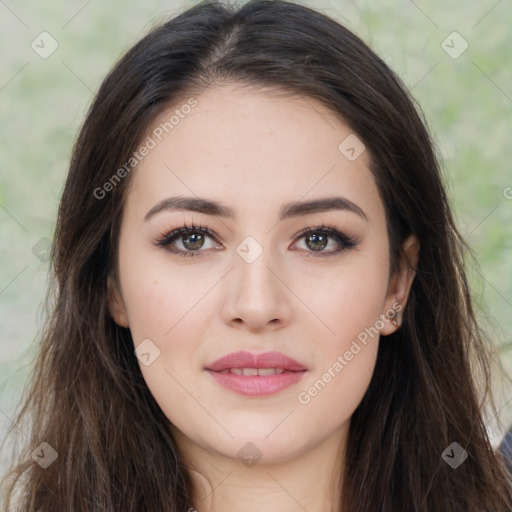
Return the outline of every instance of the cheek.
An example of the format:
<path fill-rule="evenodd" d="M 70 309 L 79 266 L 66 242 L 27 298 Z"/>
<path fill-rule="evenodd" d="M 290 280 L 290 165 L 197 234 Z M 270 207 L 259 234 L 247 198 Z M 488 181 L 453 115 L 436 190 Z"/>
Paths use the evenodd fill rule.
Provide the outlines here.
<path fill-rule="evenodd" d="M 137 345 L 142 339 L 149 338 L 157 343 L 174 324 L 174 317 L 176 312 L 177 292 L 169 287 L 164 287 L 149 274 L 135 272 L 125 279 L 123 289 L 130 328 L 134 344 Z"/>
<path fill-rule="evenodd" d="M 146 345 L 143 353 L 150 352 L 150 363 L 146 365 L 143 358 L 139 357 L 138 363 L 147 386 L 154 398 L 170 421 L 180 424 L 181 416 L 190 417 L 198 414 L 195 404 L 188 393 L 193 387 L 189 381 L 194 363 L 194 357 L 198 350 L 201 337 L 200 333 L 202 329 L 196 317 L 201 308 L 193 306 L 201 298 L 194 292 L 184 294 L 184 287 L 179 280 L 164 276 L 166 270 L 153 265 L 138 264 L 143 260 L 128 260 L 126 270 L 124 291 L 132 338 L 136 349 L 143 341 Z"/>
<path fill-rule="evenodd" d="M 166 336 L 171 334 L 175 326 L 191 307 L 194 300 L 198 300 L 199 291 L 193 286 L 186 290 L 185 283 L 179 278 L 179 271 L 173 268 L 152 248 L 145 247 L 148 241 L 136 239 L 132 240 L 121 238 L 119 264 L 123 295 L 133 340 L 135 345 L 144 339 L 149 338 L 160 344 Z"/>
<path fill-rule="evenodd" d="M 144 341 L 152 353 L 152 363 L 147 366 L 139 359 L 139 366 L 152 392 L 158 396 L 160 389 L 168 389 L 174 385 L 169 372 L 183 380 L 180 374 L 185 368 L 189 369 L 198 351 L 208 312 L 204 310 L 204 295 L 212 285 L 208 282 L 204 283 L 185 278 L 183 271 L 168 264 L 147 251 L 137 251 L 135 244 L 132 244 L 133 250 L 125 251 L 124 256 L 120 261 L 120 275 L 131 334 L 135 349 Z"/>
<path fill-rule="evenodd" d="M 379 255 L 376 251 L 352 260 L 351 264 L 341 268 L 328 280 L 324 280 L 308 298 L 308 304 L 328 328 L 321 330 L 321 334 L 311 334 L 320 357 L 319 363 L 308 380 L 302 387 L 297 401 L 310 412 L 330 410 L 333 424 L 344 418 L 348 418 L 357 407 L 365 393 L 373 373 L 377 356 L 383 309 L 388 279 L 388 262 L 386 258 L 379 259 Z"/>
<path fill-rule="evenodd" d="M 379 259 L 379 254 L 368 251 L 348 260 L 346 265 L 341 264 L 328 275 L 319 273 L 316 279 L 308 278 L 304 283 L 304 288 L 301 293 L 306 297 L 306 304 L 323 322 L 326 327 L 323 331 L 325 339 L 329 340 L 327 351 L 332 353 L 332 349 L 341 350 L 363 331 L 375 325 L 383 309 L 388 281 L 388 263 L 386 258 Z"/>
<path fill-rule="evenodd" d="M 314 426 L 319 422 L 316 418 L 322 418 L 322 424 L 316 427 L 326 432 L 331 432 L 349 420 L 366 393 L 374 371 L 378 349 L 378 337 L 372 341 L 364 344 L 357 341 L 348 345 L 347 350 L 342 350 L 331 358 L 324 368 L 314 375 L 299 391 L 297 398 L 299 413 L 307 425 Z"/>
<path fill-rule="evenodd" d="M 326 421 L 322 428 L 329 431 L 349 419 L 361 401 L 370 383 L 374 370 L 378 352 L 382 307 L 387 281 L 379 272 L 347 275 L 345 279 L 340 279 L 335 286 L 331 286 L 329 300 L 325 300 L 321 309 L 324 321 L 329 327 L 329 331 L 322 329 L 322 335 L 311 335 L 319 355 L 318 363 L 307 380 L 300 388 L 297 399 L 307 418 L 324 417 Z"/>
<path fill-rule="evenodd" d="M 137 297 L 130 302 L 128 312 L 132 337 L 136 348 L 143 340 L 150 339 L 156 346 L 160 355 L 151 368 L 167 369 L 173 373 L 182 371 L 186 367 L 190 367 L 199 346 L 203 329 L 201 321 L 196 317 L 201 308 L 193 305 L 199 300 L 192 301 L 190 297 L 184 298 L 183 293 L 179 288 L 169 286 L 162 282 L 150 281 L 137 287 Z M 143 370 L 148 369 L 142 366 Z"/>

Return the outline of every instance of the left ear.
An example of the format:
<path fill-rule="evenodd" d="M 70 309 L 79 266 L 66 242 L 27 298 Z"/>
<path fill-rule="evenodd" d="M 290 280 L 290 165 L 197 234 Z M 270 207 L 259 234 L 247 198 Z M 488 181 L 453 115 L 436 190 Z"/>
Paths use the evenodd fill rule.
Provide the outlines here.
<path fill-rule="evenodd" d="M 403 245 L 405 260 L 401 261 L 400 268 L 390 280 L 386 300 L 385 299 L 383 314 L 389 317 L 389 313 L 395 311 L 395 316 L 386 321 L 384 326 L 381 330 L 381 335 L 388 335 L 396 331 L 400 326 L 403 313 L 409 294 L 412 283 L 415 276 L 420 247 L 416 237 L 413 233 L 406 240 Z M 392 320 L 396 320 L 399 325 L 393 325 Z"/>

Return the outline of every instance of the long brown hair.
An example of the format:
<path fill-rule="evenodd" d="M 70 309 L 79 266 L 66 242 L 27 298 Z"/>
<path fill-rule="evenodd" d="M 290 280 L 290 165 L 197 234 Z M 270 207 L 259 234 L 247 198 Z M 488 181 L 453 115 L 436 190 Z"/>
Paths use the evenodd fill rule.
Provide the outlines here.
<path fill-rule="evenodd" d="M 184 511 L 195 506 L 190 476 L 180 458 L 166 418 L 146 386 L 135 356 L 130 331 L 115 324 L 107 308 L 107 276 L 116 270 L 119 224 L 128 185 L 136 166 L 110 187 L 104 186 L 138 148 L 154 118 L 169 106 L 224 82 L 271 88 L 320 100 L 358 135 L 371 153 L 371 169 L 385 207 L 391 255 L 390 273 L 396 272 L 402 257 L 401 243 L 413 232 L 422 247 L 401 329 L 380 342 L 376 367 L 367 392 L 351 418 L 341 495 L 344 512 L 468 512 L 477 511 L 510 512 L 512 508 L 512 482 L 500 455 L 492 449 L 484 418 L 484 401 L 498 415 L 490 384 L 492 362 L 502 369 L 493 348 L 478 325 L 465 272 L 464 259 L 472 254 L 455 226 L 433 144 L 420 111 L 399 78 L 365 43 L 336 21 L 309 8 L 286 1 L 255 0 L 235 8 L 216 1 L 202 2 L 154 29 L 123 56 L 103 82 L 78 135 L 60 205 L 51 255 L 51 283 L 48 290 L 48 318 L 23 402 L 10 433 L 30 418 L 30 440 L 4 479 L 4 510 L 12 510 L 15 489 L 20 511 Z M 455 441 L 469 456 L 455 470 L 442 455 Z M 49 451 L 48 444 L 59 456 L 45 469 L 31 457 L 34 449 Z"/>

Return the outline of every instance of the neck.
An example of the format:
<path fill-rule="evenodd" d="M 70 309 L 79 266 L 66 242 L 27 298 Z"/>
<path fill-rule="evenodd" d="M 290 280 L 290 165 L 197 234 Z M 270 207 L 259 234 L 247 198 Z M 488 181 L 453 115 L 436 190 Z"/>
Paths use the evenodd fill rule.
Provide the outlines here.
<path fill-rule="evenodd" d="M 173 426 L 173 435 L 178 444 L 181 458 L 189 469 L 194 488 L 193 493 L 195 510 L 189 512 L 237 512 L 243 507 L 244 512 L 283 512 L 305 510 L 309 512 L 339 512 L 346 439 L 348 428 L 348 422 L 318 445 L 305 447 L 299 452 L 291 454 L 284 460 L 277 461 L 262 454 L 260 461 L 251 466 L 250 458 L 244 463 L 237 458 L 231 458 L 203 448 L 194 443 Z"/>

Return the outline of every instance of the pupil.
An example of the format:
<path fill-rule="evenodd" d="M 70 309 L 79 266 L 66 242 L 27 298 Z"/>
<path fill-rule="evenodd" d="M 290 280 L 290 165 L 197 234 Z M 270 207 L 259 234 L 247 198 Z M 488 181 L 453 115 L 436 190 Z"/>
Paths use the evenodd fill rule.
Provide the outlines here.
<path fill-rule="evenodd" d="M 183 238 L 183 242 L 184 246 L 188 249 L 197 249 L 201 248 L 203 241 L 203 234 L 194 234 L 190 235 L 184 235 Z M 187 246 L 191 241 L 192 246 Z"/>
<path fill-rule="evenodd" d="M 311 236 L 307 237 L 307 242 L 311 242 L 309 241 L 313 240 L 316 242 L 320 242 L 321 246 L 316 245 L 315 247 L 309 247 L 314 250 L 319 249 L 323 249 L 327 245 L 326 241 L 327 239 L 327 235 L 309 235 Z"/>

